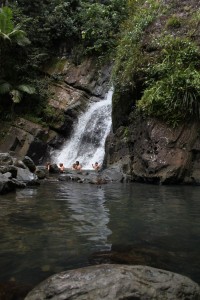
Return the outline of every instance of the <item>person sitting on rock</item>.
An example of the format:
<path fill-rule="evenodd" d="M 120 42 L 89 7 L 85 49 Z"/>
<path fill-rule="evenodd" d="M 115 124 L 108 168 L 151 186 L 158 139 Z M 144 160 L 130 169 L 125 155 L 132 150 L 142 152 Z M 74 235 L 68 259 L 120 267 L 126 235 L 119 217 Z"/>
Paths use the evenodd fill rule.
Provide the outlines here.
<path fill-rule="evenodd" d="M 59 169 L 62 174 L 64 171 L 64 164 L 62 163 L 59 164 Z"/>
<path fill-rule="evenodd" d="M 97 172 L 100 168 L 100 164 L 99 166 L 98 162 L 95 162 L 95 164 L 92 164 L 92 166 Z"/>

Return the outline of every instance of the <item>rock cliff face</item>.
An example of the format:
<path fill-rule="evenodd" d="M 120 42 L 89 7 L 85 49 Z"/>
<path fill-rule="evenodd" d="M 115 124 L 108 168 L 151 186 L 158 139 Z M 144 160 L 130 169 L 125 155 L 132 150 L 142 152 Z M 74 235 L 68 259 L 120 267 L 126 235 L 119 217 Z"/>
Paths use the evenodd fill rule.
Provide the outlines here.
<path fill-rule="evenodd" d="M 54 120 L 49 120 L 49 124 L 46 126 L 41 125 L 22 118 L 16 120 L 7 128 L 4 131 L 5 136 L 1 139 L 0 146 L 0 152 L 5 152 L 10 151 L 15 152 L 15 155 L 20 158 L 27 155 L 33 160 L 35 164 L 39 164 L 48 159 L 50 150 L 60 147 L 66 138 L 68 138 L 78 117 L 86 108 L 91 101 L 95 101 L 99 98 L 103 98 L 109 87 L 109 83 L 111 67 L 107 65 L 105 66 L 99 66 L 96 60 L 92 59 L 87 59 L 81 64 L 77 66 L 65 59 L 58 59 L 45 69 L 45 73 L 55 79 L 49 87 L 50 95 L 47 108 L 53 116 Z"/>
<path fill-rule="evenodd" d="M 173 184 L 175 183 L 198 184 L 200 183 L 200 149 L 199 124 L 191 122 L 191 123 L 182 125 L 174 129 L 169 127 L 160 121 L 152 119 L 143 119 L 138 117 L 128 126 L 118 128 L 115 134 L 110 136 L 107 141 L 106 159 L 105 157 L 107 166 L 118 164 L 121 168 L 123 172 L 130 174 L 133 181 L 153 183 Z"/>

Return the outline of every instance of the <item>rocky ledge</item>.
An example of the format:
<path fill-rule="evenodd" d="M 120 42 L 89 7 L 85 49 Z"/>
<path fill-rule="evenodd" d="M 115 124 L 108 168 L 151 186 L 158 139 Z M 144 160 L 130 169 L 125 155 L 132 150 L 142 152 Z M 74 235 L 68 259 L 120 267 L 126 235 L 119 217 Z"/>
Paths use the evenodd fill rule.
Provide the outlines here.
<path fill-rule="evenodd" d="M 135 299 L 140 300 L 155 299 L 160 300 L 171 299 L 169 300 L 188 299 L 195 300 L 200 299 L 200 289 L 199 285 L 184 276 L 167 271 L 146 266 L 105 265 L 94 266 L 63 272 L 52 276 L 33 289 L 26 297 L 25 300 L 39 300 L 52 299 L 56 300 L 67 299 L 72 299 L 81 300 L 85 299 L 90 300 L 96 300 L 105 299 L 110 300 Z"/>

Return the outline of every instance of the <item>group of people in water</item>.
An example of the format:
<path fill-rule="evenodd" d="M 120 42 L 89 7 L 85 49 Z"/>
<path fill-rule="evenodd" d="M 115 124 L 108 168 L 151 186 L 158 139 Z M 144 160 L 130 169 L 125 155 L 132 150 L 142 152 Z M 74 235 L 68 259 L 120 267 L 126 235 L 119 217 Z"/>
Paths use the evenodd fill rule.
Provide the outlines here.
<path fill-rule="evenodd" d="M 76 161 L 72 166 L 71 169 L 74 170 L 80 170 L 78 171 L 82 170 L 82 165 L 78 162 L 80 161 Z M 97 171 L 99 171 L 101 167 L 98 162 L 94 162 L 96 163 L 92 164 L 93 169 Z M 59 163 L 58 167 L 61 173 L 63 173 L 65 170 L 64 164 L 63 163 Z M 49 171 L 50 169 L 51 164 L 49 163 L 47 163 L 46 166 Z"/>

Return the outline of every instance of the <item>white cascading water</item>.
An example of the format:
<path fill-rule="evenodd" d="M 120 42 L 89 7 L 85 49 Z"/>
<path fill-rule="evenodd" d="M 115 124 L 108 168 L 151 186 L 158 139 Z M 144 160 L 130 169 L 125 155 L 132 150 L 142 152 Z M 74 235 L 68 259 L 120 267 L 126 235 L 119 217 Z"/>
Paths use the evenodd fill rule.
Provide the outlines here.
<path fill-rule="evenodd" d="M 74 129 L 73 133 L 71 137 L 65 144 L 63 148 L 54 158 L 54 162 L 58 164 L 63 163 L 66 168 L 70 168 L 74 162 L 78 160 L 84 169 L 92 169 L 92 165 L 96 162 L 102 164 L 104 159 L 105 151 L 105 141 L 110 131 L 111 127 L 112 95 L 114 91 L 110 90 L 104 99 L 98 102 L 92 103 L 89 107 L 87 111 L 80 116 L 77 124 Z"/>

